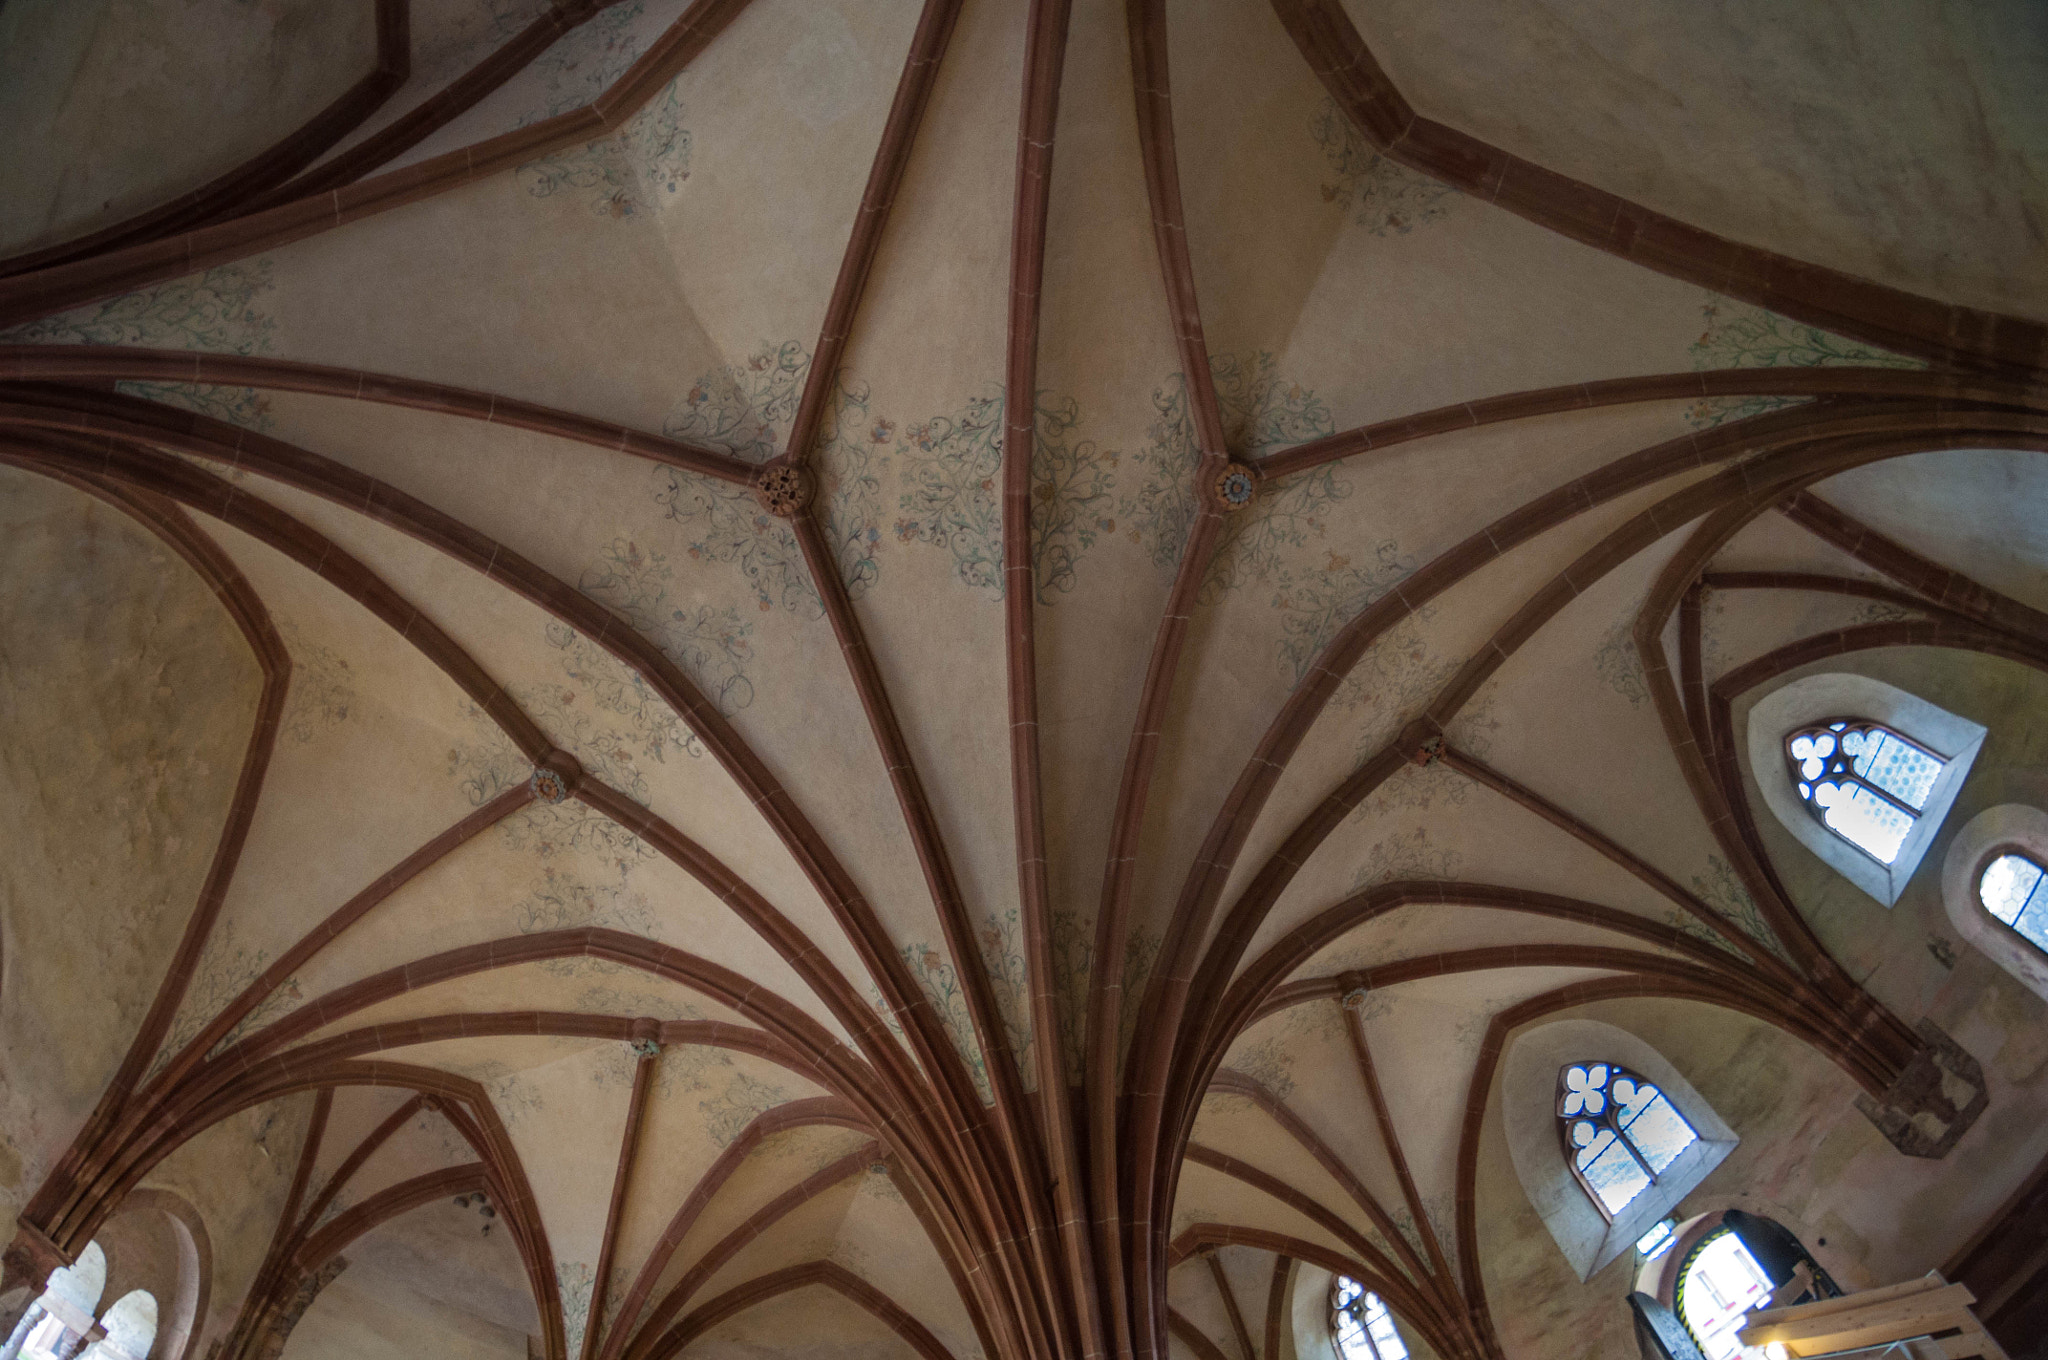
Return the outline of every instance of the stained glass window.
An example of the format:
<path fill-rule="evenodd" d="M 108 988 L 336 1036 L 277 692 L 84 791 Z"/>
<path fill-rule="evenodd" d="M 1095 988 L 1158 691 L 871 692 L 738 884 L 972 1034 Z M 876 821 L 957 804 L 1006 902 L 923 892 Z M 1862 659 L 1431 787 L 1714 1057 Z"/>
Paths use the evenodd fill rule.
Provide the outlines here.
<path fill-rule="evenodd" d="M 1577 1063 L 1560 1070 L 1557 1110 L 1566 1158 L 1583 1187 L 1610 1220 L 1658 1179 L 1697 1138 L 1696 1132 L 1658 1088 L 1628 1070 L 1612 1063 Z"/>
<path fill-rule="evenodd" d="M 1707 1360 L 1730 1360 L 1745 1353 L 1738 1336 L 1748 1312 L 1769 1299 L 1774 1290 L 1768 1276 L 1737 1235 L 1724 1226 L 1702 1239 L 1685 1260 L 1676 1290 L 1677 1311 Z"/>
<path fill-rule="evenodd" d="M 1796 729 L 1786 736 L 1785 749 L 1791 779 L 1803 803 L 1824 825 L 1884 865 L 1892 865 L 1948 761 L 1879 723 L 1853 718 L 1838 718 Z"/>
<path fill-rule="evenodd" d="M 2025 854 L 2009 851 L 1995 857 L 1985 866 L 1978 880 L 1978 893 L 1983 906 L 1992 916 L 2013 929 L 2035 947 L 2048 953 L 2048 872 L 2041 864 Z"/>
<path fill-rule="evenodd" d="M 1408 1360 L 1409 1353 L 1384 1302 L 1357 1281 L 1339 1276 L 1334 1284 L 1332 1297 L 1333 1319 L 1339 1350 L 1344 1360 Z"/>

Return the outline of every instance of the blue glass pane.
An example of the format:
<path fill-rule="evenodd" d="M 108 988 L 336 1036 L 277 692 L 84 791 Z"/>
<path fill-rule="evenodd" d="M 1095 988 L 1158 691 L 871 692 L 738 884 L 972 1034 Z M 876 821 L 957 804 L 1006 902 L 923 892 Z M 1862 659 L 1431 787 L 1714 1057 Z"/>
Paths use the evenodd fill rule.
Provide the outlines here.
<path fill-rule="evenodd" d="M 1654 1171 L 1662 1174 L 1697 1137 L 1696 1133 L 1661 1093 L 1654 1095 L 1624 1126 L 1624 1131 Z"/>
<path fill-rule="evenodd" d="M 1854 758 L 1855 772 L 1917 810 L 1923 808 L 1934 783 L 1944 766 L 1944 762 L 1887 733 L 1873 732 L 1866 734 L 1862 752 Z"/>
<path fill-rule="evenodd" d="M 1815 790 L 1815 801 L 1825 808 L 1825 823 L 1883 863 L 1892 864 L 1912 824 L 1912 818 L 1877 794 L 1860 786 L 1823 784 Z"/>
<path fill-rule="evenodd" d="M 1612 1215 L 1618 1212 L 1650 1185 L 1650 1178 L 1627 1149 L 1609 1133 L 1603 1133 L 1604 1149 L 1583 1169 L 1586 1180 Z"/>
<path fill-rule="evenodd" d="M 2022 856 L 2007 854 L 1999 857 L 1986 867 L 1979 881 L 1980 897 L 1987 911 L 2003 923 L 2013 925 L 2043 876 L 2040 868 Z"/>
<path fill-rule="evenodd" d="M 2014 923 L 2014 928 L 2036 947 L 2048 952 L 2048 890 L 2037 889 Z"/>
<path fill-rule="evenodd" d="M 1383 1309 L 1378 1315 L 1368 1319 L 1367 1326 L 1378 1353 L 1379 1360 L 1407 1360 L 1409 1352 L 1399 1336 L 1391 1319 Z"/>
<path fill-rule="evenodd" d="M 1576 1164 L 1582 1171 L 1587 1169 L 1593 1160 L 1614 1144 L 1615 1134 L 1611 1130 L 1597 1127 L 1589 1122 L 1582 1121 L 1572 1127 L 1572 1141 L 1578 1150 L 1575 1155 Z"/>

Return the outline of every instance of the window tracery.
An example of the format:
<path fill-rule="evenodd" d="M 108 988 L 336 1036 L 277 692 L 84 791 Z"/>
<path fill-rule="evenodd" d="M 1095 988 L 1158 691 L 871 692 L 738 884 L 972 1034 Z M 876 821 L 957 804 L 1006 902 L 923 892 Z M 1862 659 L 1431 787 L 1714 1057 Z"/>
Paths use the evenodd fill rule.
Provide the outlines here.
<path fill-rule="evenodd" d="M 1339 1351 L 1344 1360 L 1408 1360 L 1409 1353 L 1384 1302 L 1357 1281 L 1339 1275 L 1334 1283 L 1332 1296 L 1333 1324 Z"/>
<path fill-rule="evenodd" d="M 2030 855 L 2009 847 L 1988 861 L 1978 875 L 1977 896 L 1985 911 L 2036 948 L 2048 954 L 2048 869 Z"/>
<path fill-rule="evenodd" d="M 1804 805 L 1823 825 L 1883 865 L 1891 865 L 1924 809 L 1947 760 L 1881 723 L 1852 717 L 1830 719 L 1796 728 L 1785 736 L 1785 753 L 1791 778 Z"/>
<path fill-rule="evenodd" d="M 1556 1109 L 1567 1161 L 1583 1189 L 1610 1221 L 1653 1184 L 1699 1136 L 1694 1129 L 1656 1086 L 1617 1064 L 1583 1061 L 1565 1066 L 1559 1072 Z"/>

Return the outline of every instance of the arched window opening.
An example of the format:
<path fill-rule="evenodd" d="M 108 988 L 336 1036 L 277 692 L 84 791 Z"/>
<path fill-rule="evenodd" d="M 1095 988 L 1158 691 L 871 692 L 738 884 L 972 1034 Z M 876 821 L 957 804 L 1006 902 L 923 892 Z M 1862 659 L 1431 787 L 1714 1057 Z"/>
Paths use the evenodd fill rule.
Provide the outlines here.
<path fill-rule="evenodd" d="M 73 1360 L 93 1327 L 108 1271 L 104 1251 L 96 1241 L 88 1243 L 73 1264 L 51 1271 L 44 1292 L 22 1316 L 0 1352 L 0 1360 Z"/>
<path fill-rule="evenodd" d="M 1980 872 L 1977 887 L 1978 899 L 1991 916 L 2017 933 L 2036 949 L 2048 952 L 2048 869 L 2030 855 L 2014 850 L 2007 850 L 1993 857 Z"/>
<path fill-rule="evenodd" d="M 158 1323 L 158 1306 L 155 1297 L 148 1290 L 138 1289 L 125 1294 L 110 1307 L 101 1320 L 106 1336 L 86 1353 L 86 1360 L 148 1360 L 155 1341 Z"/>
<path fill-rule="evenodd" d="M 1829 829 L 1883 865 L 1892 866 L 1948 762 L 1945 758 L 1880 723 L 1858 718 L 1837 718 L 1796 728 L 1785 737 L 1785 749 L 1791 778 L 1808 810 Z"/>
<path fill-rule="evenodd" d="M 1409 1353 L 1384 1302 L 1357 1281 L 1341 1276 L 1334 1281 L 1332 1300 L 1334 1329 L 1340 1354 L 1344 1360 L 1408 1360 Z"/>
<path fill-rule="evenodd" d="M 1699 1135 L 1658 1088 L 1624 1067 L 1606 1062 L 1583 1062 L 1565 1066 L 1559 1072 L 1556 1109 L 1566 1157 L 1581 1186 L 1610 1221 L 1657 1181 Z"/>
<path fill-rule="evenodd" d="M 1676 1311 L 1707 1360 L 1730 1360 L 1743 1351 L 1737 1336 L 1749 1311 L 1766 1303 L 1774 1291 L 1769 1277 L 1738 1236 L 1725 1226 L 1700 1239 L 1681 1268 L 1676 1291 Z"/>

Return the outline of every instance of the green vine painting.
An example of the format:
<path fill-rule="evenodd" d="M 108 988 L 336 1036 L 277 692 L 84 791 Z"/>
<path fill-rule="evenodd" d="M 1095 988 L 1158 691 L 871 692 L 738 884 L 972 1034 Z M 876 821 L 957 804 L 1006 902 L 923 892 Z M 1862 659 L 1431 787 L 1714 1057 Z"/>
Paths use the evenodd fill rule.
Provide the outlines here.
<path fill-rule="evenodd" d="M 519 934 L 528 935 L 589 927 L 615 930 L 648 938 L 656 938 L 657 925 L 654 911 L 644 894 L 629 891 L 623 874 L 618 883 L 590 884 L 569 870 L 545 862 L 542 879 L 514 909 L 514 922 Z M 593 973 L 618 973 L 626 965 L 585 958 L 560 958 L 543 961 L 538 967 L 551 975 L 570 977 Z"/>
<path fill-rule="evenodd" d="M 1057 979 L 1063 1051 L 1069 1082 L 1081 1082 L 1085 1057 L 1084 1038 L 1093 965 L 1094 921 L 1077 913 L 1063 910 L 1053 913 L 1051 939 L 1054 971 Z M 1154 967 L 1162 941 L 1157 933 L 1140 927 L 1132 928 L 1126 943 L 1120 990 L 1125 1000 L 1120 1013 L 1119 1054 L 1127 1053 L 1134 1037 L 1144 989 Z"/>
<path fill-rule="evenodd" d="M 309 744 L 321 730 L 333 728 L 346 721 L 356 699 L 352 668 L 346 657 L 324 645 L 306 640 L 290 619 L 280 619 L 278 628 L 293 663 L 285 708 L 279 730 L 299 745 Z"/>
<path fill-rule="evenodd" d="M 1012 907 L 999 914 L 991 912 L 984 917 L 980 941 L 982 956 L 991 982 L 1008 1045 L 1028 1089 L 1035 1089 L 1035 1072 L 1029 1055 L 1033 1036 L 1027 968 L 1022 949 L 1018 908 Z"/>
<path fill-rule="evenodd" d="M 1430 841 L 1428 826 L 1417 826 L 1406 832 L 1398 832 L 1376 843 L 1361 861 L 1351 880 L 1352 890 L 1383 883 L 1412 880 L 1446 881 L 1457 877 L 1461 856 L 1454 850 Z"/>
<path fill-rule="evenodd" d="M 1719 914 L 1781 959 L 1790 962 L 1789 956 L 1765 920 L 1762 913 L 1731 865 L 1719 856 L 1709 854 L 1705 873 L 1694 875 L 1691 880 L 1692 891 Z"/>
<path fill-rule="evenodd" d="M 592 191 L 588 205 L 596 215 L 620 219 L 671 200 L 688 178 L 691 144 L 677 77 L 643 106 L 617 133 L 524 163 L 514 172 L 531 197 L 548 198 L 568 190 Z M 628 70 L 640 53 L 641 39 L 636 24 L 645 11 L 637 0 L 601 11 L 547 50 L 531 67 L 543 90 L 541 105 L 520 116 L 521 127 L 586 106 Z"/>
<path fill-rule="evenodd" d="M 150 1069 L 150 1076 L 163 1069 L 176 1054 L 262 975 L 272 959 L 268 950 L 243 943 L 232 920 L 222 921 L 206 944 L 178 1012 Z M 298 977 L 293 976 L 269 993 L 209 1051 L 209 1057 L 293 1010 L 304 997 Z"/>
<path fill-rule="evenodd" d="M 578 589 L 601 603 L 658 646 L 724 714 L 730 715 L 751 705 L 755 690 L 744 669 L 752 658 L 751 634 L 755 626 L 732 607 L 692 606 L 671 594 L 674 572 L 666 554 L 642 549 L 632 539 L 616 538 L 600 550 L 597 561 L 580 575 Z M 648 736 L 648 754 L 659 761 L 670 744 L 695 757 L 703 754 L 696 738 L 651 690 L 642 677 L 579 637 L 564 624 L 548 625 L 548 642 L 565 651 L 564 673 L 588 687 L 601 708 L 625 717 Z"/>
<path fill-rule="evenodd" d="M 1280 660 L 1297 684 L 1306 677 L 1316 657 L 1350 620 L 1417 569 L 1414 557 L 1402 554 L 1396 541 L 1390 540 L 1377 545 L 1370 560 L 1359 562 L 1331 551 L 1322 570 L 1298 571 L 1283 569 L 1275 573 L 1272 606 L 1282 612 Z M 1370 672 L 1363 678 L 1354 667 L 1354 683 L 1339 694 L 1338 703 L 1365 704 L 1375 697 L 1369 688 Z"/>
<path fill-rule="evenodd" d="M 1001 523 L 1002 439 L 1003 397 L 998 394 L 979 397 L 954 415 L 937 417 L 905 429 L 896 450 L 904 491 L 899 498 L 900 517 L 894 527 L 900 543 L 924 542 L 950 551 L 959 580 L 998 599 L 1003 594 Z M 873 433 L 884 434 L 892 427 L 878 422 Z"/>
<path fill-rule="evenodd" d="M 1376 236 L 1405 235 L 1419 225 L 1447 216 L 1456 199 L 1456 190 L 1393 161 L 1376 151 L 1331 98 L 1326 97 L 1311 121 L 1311 134 L 1328 163 L 1333 178 L 1322 183 L 1322 200 L 1356 210 L 1354 222 Z"/>
<path fill-rule="evenodd" d="M 1834 366 L 1858 366 L 1922 370 L 1923 362 L 1881 350 L 1719 295 L 1709 294 L 1701 307 L 1704 327 L 1689 349 L 1693 370 Z M 1702 398 L 1687 408 L 1686 421 L 1695 428 L 1705 428 L 1801 403 L 1805 398 L 1754 396 L 1744 397 Z"/>
<path fill-rule="evenodd" d="M 790 524 L 763 511 L 750 490 L 663 466 L 652 473 L 655 503 L 690 535 L 685 552 L 691 559 L 735 565 L 753 589 L 759 610 L 785 609 L 811 619 L 823 616 L 823 607 Z M 705 374 L 690 386 L 680 410 L 665 423 L 664 433 L 759 462 L 772 458 L 794 413 L 811 360 L 800 342 L 764 343 L 747 361 Z M 882 423 L 868 419 L 869 389 L 840 374 L 814 454 L 826 509 L 825 526 L 849 593 L 858 596 L 878 578 L 880 478 L 874 466 Z"/>
<path fill-rule="evenodd" d="M 698 376 L 662 427 L 665 435 L 717 450 L 751 463 L 765 463 L 777 455 L 801 397 L 803 380 L 809 369 L 810 355 L 801 342 L 786 341 L 779 344 L 765 342 L 743 361 Z"/>
<path fill-rule="evenodd" d="M 627 218 L 650 206 L 661 206 L 677 194 L 689 175 L 691 136 L 681 123 L 684 116 L 676 82 L 672 82 L 614 135 L 520 165 L 517 174 L 530 196 L 547 199 L 566 190 L 593 191 L 588 206 L 595 215 L 611 218 Z"/>
<path fill-rule="evenodd" d="M 1176 374 L 1152 394 L 1155 413 L 1147 446 L 1132 458 L 1141 479 L 1131 493 L 1120 500 L 1117 512 L 1133 542 L 1146 546 L 1155 566 L 1177 566 L 1199 507 L 1193 478 L 1201 456 L 1183 375 Z M 1334 464 L 1288 478 L 1264 489 L 1251 510 L 1228 517 L 1202 592 L 1205 603 L 1248 581 L 1265 579 L 1280 571 L 1283 555 L 1323 537 L 1331 507 L 1351 494 L 1348 481 Z M 1333 416 L 1316 392 L 1279 376 L 1273 355 L 1257 350 L 1243 356 L 1212 356 L 1212 376 L 1226 436 L 1236 457 L 1256 457 L 1334 432 Z"/>
<path fill-rule="evenodd" d="M 131 346 L 196 350 L 247 356 L 269 352 L 276 322 L 258 306 L 258 298 L 273 288 L 272 261 L 262 258 L 231 263 L 0 332 L 0 342 Z M 268 430 L 273 425 L 270 398 L 254 389 L 180 383 L 121 382 L 119 390 L 257 430 Z"/>
<path fill-rule="evenodd" d="M 1034 585 L 1038 602 L 1048 606 L 1075 587 L 1079 557 L 1101 537 L 1118 531 L 1113 496 L 1120 453 L 1074 437 L 1080 418 L 1078 402 L 1041 391 L 1036 412 L 1032 475 L 1032 540 Z"/>
<path fill-rule="evenodd" d="M 993 1104 L 994 1095 L 958 976 L 952 964 L 937 947 L 922 941 L 901 946 L 899 953 L 953 1045 L 966 1064 L 982 1103 Z M 878 994 L 871 999 L 876 1010 L 888 1017 L 893 1028 L 897 1022 Z"/>

